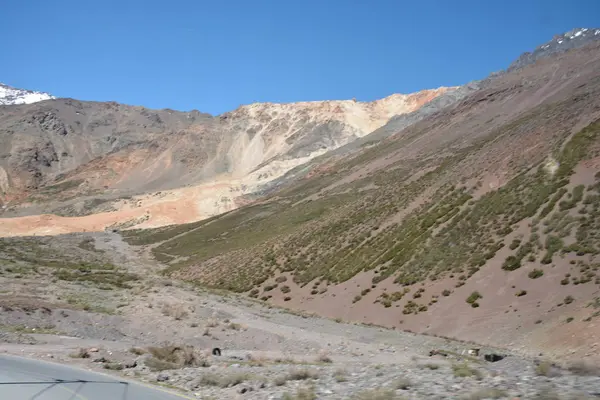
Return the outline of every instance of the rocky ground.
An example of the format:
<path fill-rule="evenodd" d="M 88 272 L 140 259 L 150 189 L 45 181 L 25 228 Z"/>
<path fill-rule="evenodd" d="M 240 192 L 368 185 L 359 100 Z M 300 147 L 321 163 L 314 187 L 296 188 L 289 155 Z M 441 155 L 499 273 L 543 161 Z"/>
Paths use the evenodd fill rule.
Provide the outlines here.
<path fill-rule="evenodd" d="M 600 396 L 600 370 L 590 363 L 570 363 L 552 365 L 544 354 L 535 359 L 523 353 L 484 347 L 478 356 L 466 356 L 467 349 L 478 346 L 442 338 L 322 318 L 274 307 L 266 307 L 260 302 L 224 293 L 209 292 L 177 281 L 161 278 L 157 273 L 158 265 L 123 242 L 116 233 L 98 233 L 85 237 L 74 235 L 52 239 L 51 248 L 77 253 L 93 252 L 138 274 L 140 278 L 130 287 L 99 290 L 88 283 L 51 280 L 44 281 L 20 264 L 8 268 L 4 264 L 1 276 L 0 351 L 8 353 L 72 364 L 168 386 L 193 398 L 208 399 L 399 399 L 496 398 L 583 399 Z M 484 355 L 493 353 L 507 356 L 498 362 L 486 361 Z M 214 347 L 221 349 L 221 355 L 210 354 Z M 430 356 L 431 350 L 439 350 L 442 354 Z"/>

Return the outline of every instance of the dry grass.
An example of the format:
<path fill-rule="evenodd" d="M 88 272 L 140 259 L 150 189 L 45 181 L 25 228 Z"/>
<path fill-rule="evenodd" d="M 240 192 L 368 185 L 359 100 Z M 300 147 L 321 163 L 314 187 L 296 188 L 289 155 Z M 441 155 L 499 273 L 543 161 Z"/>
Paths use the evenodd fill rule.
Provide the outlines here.
<path fill-rule="evenodd" d="M 218 327 L 219 325 L 219 321 L 215 318 L 209 318 L 206 325 L 209 329 L 210 328 Z"/>
<path fill-rule="evenodd" d="M 283 386 L 288 381 L 294 381 L 309 380 L 318 379 L 318 372 L 314 370 L 307 369 L 296 369 L 291 371 L 287 374 L 275 378 L 273 382 L 276 386 Z"/>
<path fill-rule="evenodd" d="M 359 392 L 355 394 L 350 398 L 353 400 L 398 400 L 402 399 L 392 390 L 380 389 L 375 389 L 371 390 L 366 390 Z"/>
<path fill-rule="evenodd" d="M 461 378 L 468 377 L 473 377 L 478 380 L 484 379 L 483 378 L 482 372 L 477 369 L 473 368 L 466 363 L 462 363 L 458 364 L 453 364 L 452 369 L 455 377 Z"/>
<path fill-rule="evenodd" d="M 294 395 L 287 393 L 287 392 L 283 394 L 282 400 L 315 400 L 318 398 L 313 388 L 299 388 Z"/>
<path fill-rule="evenodd" d="M 475 400 L 494 399 L 498 399 L 502 398 L 507 397 L 507 393 L 505 391 L 495 388 L 485 388 L 476 391 L 463 398 L 466 400 Z"/>
<path fill-rule="evenodd" d="M 109 370 L 114 370 L 119 371 L 124 369 L 124 368 L 123 364 L 115 362 L 111 362 L 103 364 L 103 368 Z"/>
<path fill-rule="evenodd" d="M 225 374 L 225 375 L 213 373 L 205 373 L 201 376 L 200 381 L 200 385 L 207 386 L 213 386 L 223 388 L 233 387 L 251 379 L 253 377 L 249 374 L 239 372 L 241 373 Z"/>
<path fill-rule="evenodd" d="M 146 353 L 146 350 L 137 347 L 133 347 L 129 349 L 129 352 L 136 355 L 142 355 Z"/>
<path fill-rule="evenodd" d="M 600 377 L 600 365 L 594 364 L 582 360 L 577 362 L 572 363 L 568 368 L 570 372 L 576 375 L 583 376 L 595 376 Z"/>
<path fill-rule="evenodd" d="M 166 345 L 161 347 L 149 347 L 148 350 L 152 357 L 146 360 L 146 365 L 153 370 L 157 371 L 161 370 L 182 368 L 187 367 L 208 367 L 209 365 L 208 361 L 197 352 L 193 346 L 184 346 Z"/>
<path fill-rule="evenodd" d="M 238 323 L 230 322 L 227 326 L 228 329 L 239 331 L 241 330 L 245 330 L 243 326 L 244 325 L 242 325 Z"/>
<path fill-rule="evenodd" d="M 399 378 L 394 381 L 393 386 L 396 389 L 407 390 L 412 386 L 412 382 L 408 378 L 402 377 L 403 378 Z"/>
<path fill-rule="evenodd" d="M 75 352 L 69 355 L 72 358 L 78 358 L 83 359 L 90 358 L 90 355 L 87 349 L 83 348 L 80 348 Z"/>
<path fill-rule="evenodd" d="M 536 374 L 540 376 L 553 377 L 560 376 L 560 375 L 559 371 L 555 368 L 553 366 L 550 362 L 545 361 L 541 361 L 536 367 L 535 370 Z"/>
<path fill-rule="evenodd" d="M 327 352 L 323 350 L 321 350 L 318 355 L 316 359 L 317 362 L 322 363 L 333 363 L 333 360 L 332 360 Z"/>
<path fill-rule="evenodd" d="M 165 304 L 162 309 L 162 314 L 166 316 L 172 317 L 176 320 L 180 320 L 185 319 L 188 315 L 188 311 L 186 310 L 184 305 L 180 304 Z"/>
<path fill-rule="evenodd" d="M 338 370 L 334 371 L 333 376 L 337 383 L 338 382 L 346 382 L 348 379 L 347 374 L 348 376 L 348 372 L 346 370 L 340 369 L 336 369 Z"/>
<path fill-rule="evenodd" d="M 316 370 L 304 369 L 298 369 L 291 371 L 287 376 L 287 380 L 289 381 L 291 380 L 296 381 L 301 380 L 318 379 L 318 373 Z"/>

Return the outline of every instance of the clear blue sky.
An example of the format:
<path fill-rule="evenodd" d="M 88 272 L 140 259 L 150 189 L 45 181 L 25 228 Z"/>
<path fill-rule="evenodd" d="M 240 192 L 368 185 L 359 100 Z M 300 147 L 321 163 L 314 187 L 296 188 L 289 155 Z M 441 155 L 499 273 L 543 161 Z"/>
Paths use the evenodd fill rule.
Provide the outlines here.
<path fill-rule="evenodd" d="M 353 98 L 368 101 L 399 92 L 406 93 L 441 86 L 459 85 L 504 68 L 524 51 L 530 51 L 556 34 L 578 27 L 600 27 L 600 0 L 438 0 L 296 0 L 119 0 L 0 0 L 0 81 L 13 86 L 49 92 L 57 96 L 88 100 L 115 101 L 154 108 L 193 109 L 216 114 L 233 109 L 242 104 L 260 101 L 282 102 Z"/>

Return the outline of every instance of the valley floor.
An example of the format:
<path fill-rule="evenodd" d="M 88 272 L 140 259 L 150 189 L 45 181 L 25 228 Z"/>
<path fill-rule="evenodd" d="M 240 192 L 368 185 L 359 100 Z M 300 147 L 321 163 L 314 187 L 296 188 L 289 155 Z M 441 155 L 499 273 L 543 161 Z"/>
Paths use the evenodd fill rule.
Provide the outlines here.
<path fill-rule="evenodd" d="M 484 347 L 477 358 L 463 355 L 472 345 L 441 338 L 322 318 L 264 305 L 260 302 L 224 293 L 209 292 L 158 276 L 159 265 L 122 241 L 119 235 L 110 233 L 89 234 L 86 240 L 77 235 L 52 238 L 51 246 L 73 253 L 93 253 L 136 274 L 139 278 L 130 287 L 94 288 L 92 283 L 39 278 L 43 272 L 25 268 L 21 262 L 18 267 L 4 268 L 0 279 L 2 312 L 0 316 L 0 352 L 73 364 L 175 388 L 191 398 L 210 399 L 355 399 L 540 398 L 593 398 L 600 393 L 600 371 L 588 363 L 553 366 L 547 361 L 534 359 L 502 350 Z M 506 354 L 504 359 L 492 363 L 484 360 L 484 353 Z M 445 355 L 428 356 L 431 350 L 443 351 Z M 210 354 L 216 346 L 223 352 L 220 356 Z M 38 243 L 29 247 L 39 249 L 46 248 Z"/>

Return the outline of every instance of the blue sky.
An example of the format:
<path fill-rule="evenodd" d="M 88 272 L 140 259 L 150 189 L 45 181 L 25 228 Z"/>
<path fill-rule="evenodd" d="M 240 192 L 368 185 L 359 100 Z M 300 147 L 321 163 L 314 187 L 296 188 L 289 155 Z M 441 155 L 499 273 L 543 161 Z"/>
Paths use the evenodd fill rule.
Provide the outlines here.
<path fill-rule="evenodd" d="M 57 96 L 87 100 L 114 101 L 154 108 L 193 109 L 216 114 L 233 109 L 240 105 L 260 101 L 281 102 L 354 98 L 369 101 L 395 93 L 407 93 L 429 88 L 462 84 L 506 67 L 523 52 L 532 50 L 556 34 L 578 27 L 600 27 L 600 0 L 554 0 L 438 0 L 403 1 L 399 0 L 225 0 L 215 1 L 193 0 L 104 0 L 100 1 L 62 0 L 0 0 L 2 12 L 0 27 L 0 81 L 13 86 L 49 92 Z"/>

